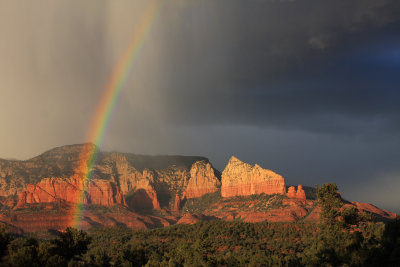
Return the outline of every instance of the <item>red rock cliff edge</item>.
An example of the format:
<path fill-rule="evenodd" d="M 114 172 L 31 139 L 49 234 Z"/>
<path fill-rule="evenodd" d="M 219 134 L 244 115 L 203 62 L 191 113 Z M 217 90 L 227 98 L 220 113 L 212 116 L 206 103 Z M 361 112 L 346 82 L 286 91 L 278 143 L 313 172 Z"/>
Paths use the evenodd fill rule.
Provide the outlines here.
<path fill-rule="evenodd" d="M 48 178 L 42 179 L 37 185 L 29 184 L 26 189 L 26 190 L 20 193 L 18 197 L 18 201 L 16 208 L 22 207 L 26 204 L 41 203 L 54 203 L 58 202 L 77 203 L 82 201 L 80 198 L 83 194 L 83 202 L 86 204 L 93 204 L 105 206 L 112 206 L 116 204 L 126 205 L 123 195 L 115 184 L 110 181 L 97 179 L 90 182 L 88 186 L 86 195 L 82 192 L 83 188 L 82 182 L 78 175 L 68 178 Z"/>

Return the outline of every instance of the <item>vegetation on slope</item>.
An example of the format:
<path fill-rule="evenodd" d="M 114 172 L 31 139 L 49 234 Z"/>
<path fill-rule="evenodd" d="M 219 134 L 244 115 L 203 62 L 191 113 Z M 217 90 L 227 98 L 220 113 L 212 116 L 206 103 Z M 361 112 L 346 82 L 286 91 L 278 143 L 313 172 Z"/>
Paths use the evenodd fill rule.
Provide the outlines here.
<path fill-rule="evenodd" d="M 13 236 L 7 233 L 4 228 L 0 229 L 0 252 L 2 259 L 1 265 L 8 266 L 206 266 L 398 266 L 400 262 L 400 218 L 385 224 L 372 222 L 371 219 L 352 208 L 342 209 L 336 185 L 330 184 L 317 189 L 318 203 L 322 210 L 320 224 L 294 223 L 251 223 L 218 221 L 200 222 L 194 225 L 178 225 L 154 230 L 138 231 L 118 227 L 93 229 L 87 232 L 69 228 L 53 239 L 48 240 L 27 236 Z"/>

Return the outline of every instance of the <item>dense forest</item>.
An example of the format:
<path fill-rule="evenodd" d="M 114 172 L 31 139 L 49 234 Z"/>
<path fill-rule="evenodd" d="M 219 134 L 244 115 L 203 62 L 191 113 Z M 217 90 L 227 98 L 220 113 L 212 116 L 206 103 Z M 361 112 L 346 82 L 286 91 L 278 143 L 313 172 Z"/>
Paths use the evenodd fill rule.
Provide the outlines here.
<path fill-rule="evenodd" d="M 51 238 L 45 238 L 32 235 L 19 236 L 8 233 L 4 226 L 0 231 L 1 266 L 206 266 L 400 266 L 400 220 L 396 219 L 385 224 L 375 222 L 372 216 L 360 213 L 354 208 L 342 209 L 342 203 L 335 184 L 328 184 L 317 188 L 318 205 L 322 208 L 320 223 L 253 223 L 217 221 L 200 222 L 193 225 L 178 225 L 154 230 L 136 231 L 121 227 L 95 228 L 86 232 L 69 227 L 64 231 Z"/>

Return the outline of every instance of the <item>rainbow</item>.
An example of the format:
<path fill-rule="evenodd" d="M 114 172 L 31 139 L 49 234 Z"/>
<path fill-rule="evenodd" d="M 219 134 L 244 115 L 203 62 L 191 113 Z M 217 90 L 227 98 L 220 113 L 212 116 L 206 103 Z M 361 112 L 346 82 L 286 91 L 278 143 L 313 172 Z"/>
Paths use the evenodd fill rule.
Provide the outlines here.
<path fill-rule="evenodd" d="M 90 146 L 89 150 L 83 151 L 80 156 L 78 168 L 82 189 L 77 196 L 76 206 L 73 212 L 73 216 L 71 226 L 79 229 L 81 228 L 82 218 L 84 214 L 85 202 L 88 186 L 92 176 L 93 167 L 96 162 L 98 154 L 96 147 L 100 147 L 104 138 L 105 133 L 114 109 L 116 105 L 122 90 L 137 59 L 142 46 L 154 23 L 161 8 L 161 1 L 153 0 L 146 9 L 140 20 L 129 46 L 125 51 L 115 66 L 106 85 L 94 116 L 87 139 L 89 142 L 93 143 L 97 146 Z"/>

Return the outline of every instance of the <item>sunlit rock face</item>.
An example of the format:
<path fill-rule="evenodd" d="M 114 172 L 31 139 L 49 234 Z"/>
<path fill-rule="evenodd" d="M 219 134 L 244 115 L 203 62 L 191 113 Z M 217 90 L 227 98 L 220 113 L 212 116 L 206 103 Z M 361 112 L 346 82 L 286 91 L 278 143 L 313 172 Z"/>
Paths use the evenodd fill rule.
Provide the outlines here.
<path fill-rule="evenodd" d="M 296 190 L 294 186 L 290 186 L 288 189 L 287 196 L 289 198 L 296 198 Z"/>
<path fill-rule="evenodd" d="M 178 212 L 180 209 L 181 204 L 181 200 L 178 194 L 176 194 L 174 204 L 174 208 L 172 209 L 176 212 Z"/>
<path fill-rule="evenodd" d="M 288 198 L 301 200 L 305 201 L 306 199 L 306 195 L 304 190 L 303 189 L 302 185 L 298 185 L 297 192 L 296 189 L 294 186 L 290 186 L 288 189 L 287 196 Z"/>
<path fill-rule="evenodd" d="M 222 174 L 222 180 L 221 193 L 222 197 L 242 196 L 265 193 L 266 194 L 286 194 L 285 186 L 285 182 L 283 177 L 270 170 L 263 169 L 258 165 L 252 166 L 239 160 L 235 157 L 232 157 Z"/>
<path fill-rule="evenodd" d="M 306 195 L 304 190 L 303 189 L 302 185 L 298 185 L 298 188 L 296 194 L 296 198 L 300 200 L 306 200 Z"/>
<path fill-rule="evenodd" d="M 221 183 L 214 173 L 214 169 L 210 163 L 203 161 L 196 161 L 192 166 L 190 172 L 190 176 L 189 181 L 183 196 L 187 198 L 187 199 L 192 198 L 200 197 L 206 194 L 216 192 L 221 187 Z"/>
<path fill-rule="evenodd" d="M 97 179 L 90 182 L 86 188 L 84 188 L 81 177 L 74 175 L 73 177 L 67 178 L 48 178 L 42 179 L 38 184 L 29 184 L 26 189 L 19 194 L 18 199 L 17 208 L 25 206 L 26 204 L 45 203 L 68 203 L 75 204 L 77 203 L 92 204 L 104 206 L 112 206 L 116 204 L 125 205 L 124 197 L 117 186 L 113 182 L 104 180 Z"/>

